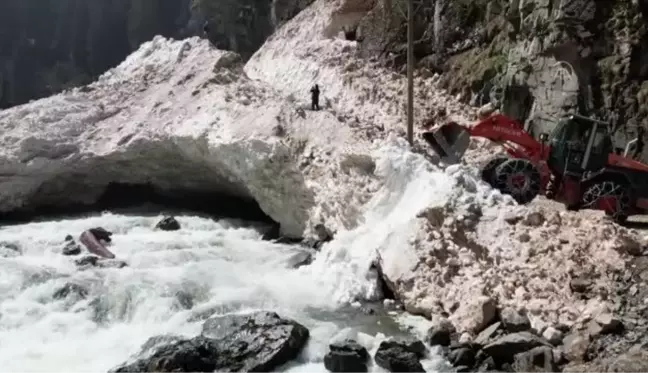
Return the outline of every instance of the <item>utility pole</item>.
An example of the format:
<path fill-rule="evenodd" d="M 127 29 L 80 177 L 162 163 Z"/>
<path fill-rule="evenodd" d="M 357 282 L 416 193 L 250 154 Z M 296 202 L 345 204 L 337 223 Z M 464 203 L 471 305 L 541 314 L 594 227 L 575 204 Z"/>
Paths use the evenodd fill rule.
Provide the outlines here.
<path fill-rule="evenodd" d="M 414 0 L 407 0 L 407 56 L 407 112 L 407 139 L 410 145 L 413 146 L 413 81 L 414 59 L 413 47 L 414 41 Z"/>

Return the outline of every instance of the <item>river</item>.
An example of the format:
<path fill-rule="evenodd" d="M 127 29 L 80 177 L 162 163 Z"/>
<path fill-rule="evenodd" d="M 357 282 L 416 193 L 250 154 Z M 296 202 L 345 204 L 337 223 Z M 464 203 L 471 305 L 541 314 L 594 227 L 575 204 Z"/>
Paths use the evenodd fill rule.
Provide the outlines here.
<path fill-rule="evenodd" d="M 411 317 L 378 312 L 368 315 L 347 304 L 342 304 L 328 292 L 322 290 L 327 280 L 306 266 L 294 270 L 290 264 L 298 250 L 295 246 L 276 244 L 261 240 L 261 233 L 250 224 L 225 220 L 215 221 L 204 217 L 187 215 L 178 216 L 182 230 L 166 232 L 153 229 L 160 216 L 104 213 L 90 217 L 38 222 L 0 228 L 0 242 L 17 246 L 23 255 L 11 255 L 11 250 L 4 249 L 5 257 L 0 257 L 0 359 L 3 371 L 27 372 L 62 371 L 70 372 L 107 371 L 129 358 L 151 336 L 169 333 L 192 336 L 200 332 L 201 316 L 255 310 L 274 310 L 284 317 L 293 318 L 308 327 L 311 333 L 310 341 L 298 360 L 283 368 L 289 371 L 326 371 L 322 361 L 331 340 L 354 337 L 373 352 L 386 336 L 402 335 L 407 327 L 418 327 Z M 114 232 L 112 251 L 129 265 L 124 268 L 89 268 L 81 271 L 74 263 L 75 257 L 62 256 L 61 249 L 66 235 L 78 236 L 83 230 L 98 226 Z M 84 290 L 70 293 L 65 298 L 55 299 L 53 294 L 67 284 L 75 284 Z M 427 371 L 436 370 L 442 360 L 432 353 L 432 358 L 422 361 Z M 371 370 L 382 371 L 372 365 Z"/>

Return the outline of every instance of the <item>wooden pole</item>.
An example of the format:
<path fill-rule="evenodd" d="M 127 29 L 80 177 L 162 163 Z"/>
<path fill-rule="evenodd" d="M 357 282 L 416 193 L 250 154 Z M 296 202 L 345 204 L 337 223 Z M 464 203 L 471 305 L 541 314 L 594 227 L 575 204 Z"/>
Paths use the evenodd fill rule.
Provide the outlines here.
<path fill-rule="evenodd" d="M 414 9 L 413 0 L 408 0 L 407 29 L 407 85 L 408 83 L 407 92 L 407 139 L 411 147 L 414 143 L 413 138 L 413 84 L 414 56 L 413 52 L 414 34 Z"/>

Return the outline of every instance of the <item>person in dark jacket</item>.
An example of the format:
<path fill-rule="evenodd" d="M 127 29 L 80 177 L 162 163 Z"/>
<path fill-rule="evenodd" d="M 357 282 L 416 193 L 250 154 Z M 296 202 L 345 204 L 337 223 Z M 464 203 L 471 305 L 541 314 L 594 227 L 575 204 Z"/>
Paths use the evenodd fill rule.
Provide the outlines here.
<path fill-rule="evenodd" d="M 635 160 L 641 160 L 641 157 L 643 153 L 644 145 L 644 140 L 643 136 L 645 131 L 643 127 L 639 126 L 637 129 L 637 139 L 632 157 Z"/>
<path fill-rule="evenodd" d="M 318 84 L 316 84 L 310 89 L 311 94 L 312 110 L 320 110 L 319 101 L 320 90 L 319 89 Z"/>
<path fill-rule="evenodd" d="M 210 30 L 209 21 L 205 21 L 204 25 L 203 26 L 203 36 L 206 38 L 208 38 L 209 32 Z"/>

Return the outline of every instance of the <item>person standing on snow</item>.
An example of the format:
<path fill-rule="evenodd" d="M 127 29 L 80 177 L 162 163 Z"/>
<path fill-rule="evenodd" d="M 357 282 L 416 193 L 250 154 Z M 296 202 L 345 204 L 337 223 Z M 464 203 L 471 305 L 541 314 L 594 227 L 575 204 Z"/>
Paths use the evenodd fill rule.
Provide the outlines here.
<path fill-rule="evenodd" d="M 312 110 L 320 110 L 319 101 L 319 97 L 320 91 L 317 83 L 310 89 L 311 95 L 311 102 Z"/>

